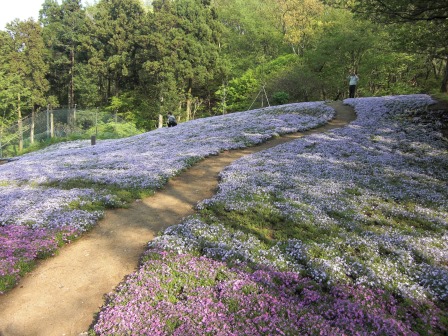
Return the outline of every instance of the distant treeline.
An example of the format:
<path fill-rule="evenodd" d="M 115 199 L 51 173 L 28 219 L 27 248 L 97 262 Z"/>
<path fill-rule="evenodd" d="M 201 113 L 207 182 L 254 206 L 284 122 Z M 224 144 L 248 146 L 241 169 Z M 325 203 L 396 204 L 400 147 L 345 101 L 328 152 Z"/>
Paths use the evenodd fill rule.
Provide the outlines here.
<path fill-rule="evenodd" d="M 357 95 L 364 96 L 442 91 L 446 92 L 448 79 L 447 61 L 448 53 L 448 6 L 445 0 L 419 1 L 395 0 L 383 5 L 384 1 L 305 0 L 99 0 L 86 8 L 77 0 L 44 0 L 37 21 L 11 21 L 0 34 L 0 120 L 16 120 L 51 106 L 83 107 L 102 106 L 131 122 L 141 129 L 150 129 L 159 115 L 172 111 L 180 121 L 201 117 L 238 111 L 268 104 L 345 98 L 347 94 L 347 77 L 350 71 L 356 71 L 360 78 Z"/>

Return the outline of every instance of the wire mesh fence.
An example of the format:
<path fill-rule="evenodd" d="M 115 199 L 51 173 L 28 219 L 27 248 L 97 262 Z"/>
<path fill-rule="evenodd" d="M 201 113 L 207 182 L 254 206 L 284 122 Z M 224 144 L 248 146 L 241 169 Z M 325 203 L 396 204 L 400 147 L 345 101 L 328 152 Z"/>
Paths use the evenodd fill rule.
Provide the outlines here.
<path fill-rule="evenodd" d="M 15 156 L 27 148 L 32 146 L 36 143 L 51 139 L 64 138 L 88 138 L 92 136 L 97 136 L 99 125 L 125 123 L 124 119 L 114 113 L 97 108 L 85 109 L 52 109 L 48 108 L 35 114 L 14 122 L 7 123 L 4 121 L 0 120 L 0 158 L 11 156 Z"/>

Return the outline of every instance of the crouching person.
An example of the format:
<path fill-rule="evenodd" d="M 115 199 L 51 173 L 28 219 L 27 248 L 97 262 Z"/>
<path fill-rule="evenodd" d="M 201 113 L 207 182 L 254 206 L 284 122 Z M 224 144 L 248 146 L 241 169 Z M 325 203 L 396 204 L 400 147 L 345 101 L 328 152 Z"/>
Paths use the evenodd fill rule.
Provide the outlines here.
<path fill-rule="evenodd" d="M 167 126 L 169 127 L 173 127 L 177 125 L 176 119 L 174 115 L 170 112 L 168 112 L 167 118 L 168 118 L 167 122 Z"/>

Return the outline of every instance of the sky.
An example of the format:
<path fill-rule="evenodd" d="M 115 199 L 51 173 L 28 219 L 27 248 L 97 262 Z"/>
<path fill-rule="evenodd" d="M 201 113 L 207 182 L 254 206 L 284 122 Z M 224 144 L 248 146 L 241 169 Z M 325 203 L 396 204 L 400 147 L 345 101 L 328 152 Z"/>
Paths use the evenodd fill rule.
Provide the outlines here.
<path fill-rule="evenodd" d="M 0 30 L 4 30 L 6 24 L 12 22 L 15 18 L 19 18 L 21 20 L 25 20 L 31 17 L 36 21 L 37 21 L 39 15 L 39 11 L 44 1 L 45 0 L 2 0 L 0 7 Z M 83 0 L 82 2 L 84 5 L 88 2 L 93 3 L 93 1 L 89 1 Z M 58 1 L 61 3 L 61 0 Z"/>

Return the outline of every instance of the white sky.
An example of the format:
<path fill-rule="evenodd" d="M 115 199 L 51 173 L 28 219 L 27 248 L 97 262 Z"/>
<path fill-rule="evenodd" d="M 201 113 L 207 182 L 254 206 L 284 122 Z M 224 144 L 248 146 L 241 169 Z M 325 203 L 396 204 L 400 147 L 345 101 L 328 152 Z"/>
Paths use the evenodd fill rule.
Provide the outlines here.
<path fill-rule="evenodd" d="M 37 21 L 39 15 L 39 11 L 41 8 L 44 0 L 1 0 L 0 9 L 0 30 L 4 30 L 6 24 L 11 22 L 16 18 L 21 20 L 25 20 L 31 17 L 36 21 Z M 94 4 L 93 0 L 88 1 L 86 0 L 82 0 L 83 5 L 85 5 L 89 2 Z M 61 0 L 57 1 L 61 4 Z"/>

